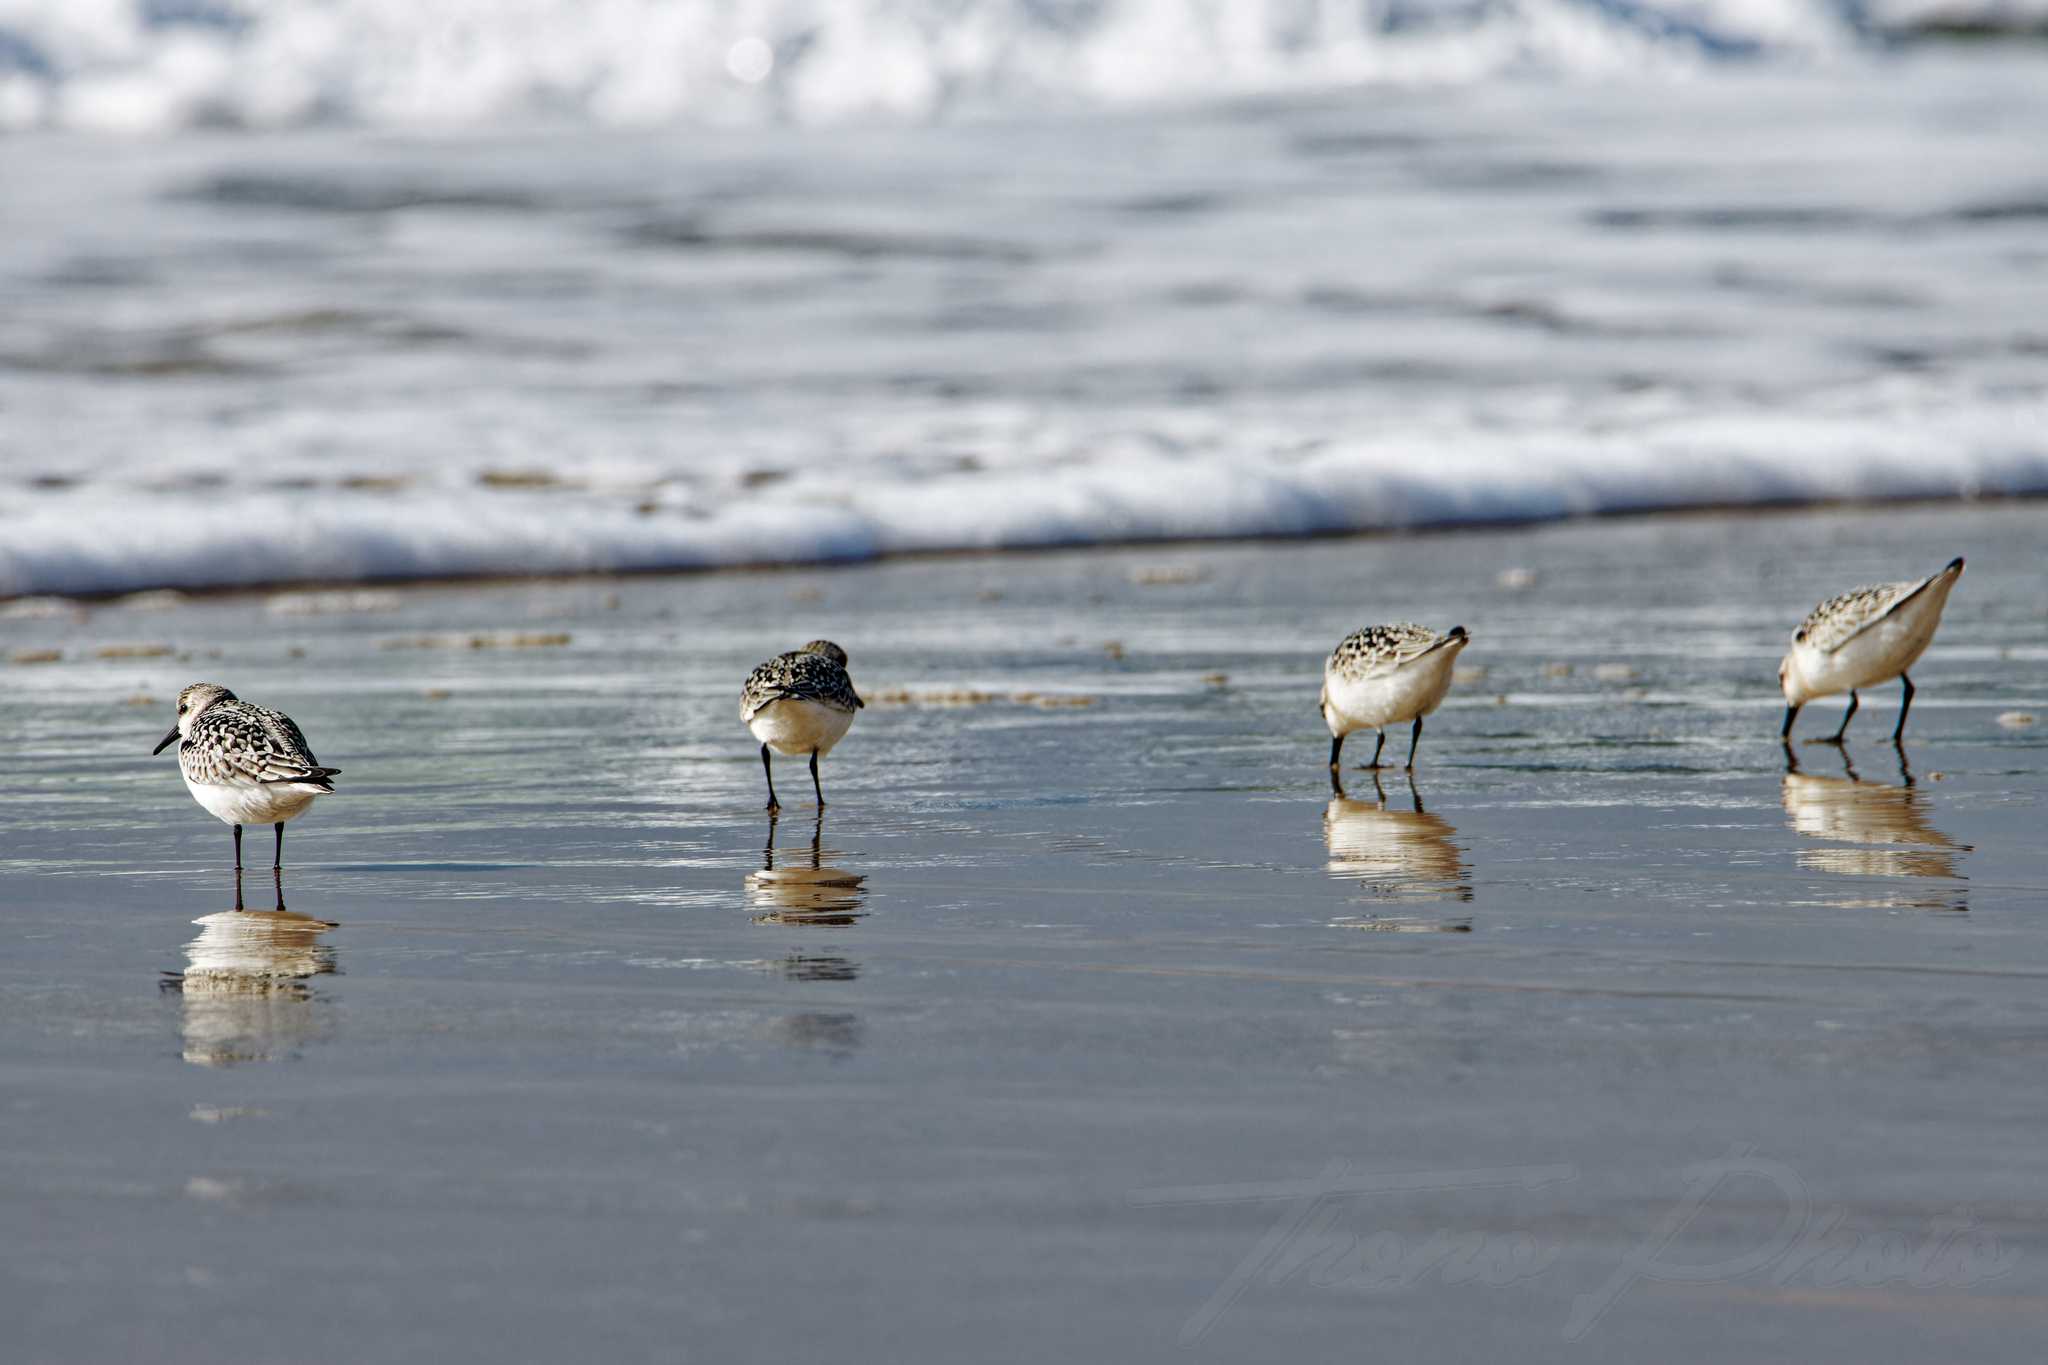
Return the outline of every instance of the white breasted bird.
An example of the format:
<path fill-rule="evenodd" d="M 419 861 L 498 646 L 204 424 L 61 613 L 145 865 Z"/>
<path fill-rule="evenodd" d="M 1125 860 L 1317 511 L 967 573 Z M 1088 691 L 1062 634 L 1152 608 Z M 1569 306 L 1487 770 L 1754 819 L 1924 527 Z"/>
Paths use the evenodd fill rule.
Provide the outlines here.
<path fill-rule="evenodd" d="M 1335 774 L 1346 735 L 1368 727 L 1380 732 L 1370 767 L 1378 768 L 1387 726 L 1413 720 L 1408 768 L 1412 770 L 1424 718 L 1440 705 L 1450 686 L 1455 659 L 1470 639 L 1464 627 L 1456 626 L 1442 636 L 1420 625 L 1398 624 L 1363 628 L 1344 638 L 1326 662 L 1319 709 L 1333 737 L 1329 765 Z"/>
<path fill-rule="evenodd" d="M 214 683 L 194 683 L 179 692 L 175 725 L 152 752 L 157 753 L 181 739 L 178 752 L 181 772 L 194 799 L 213 816 L 233 826 L 236 870 L 241 871 L 242 826 L 247 823 L 273 823 L 276 836 L 274 867 L 280 867 L 284 823 L 307 811 L 316 797 L 335 792 L 331 779 L 341 770 L 319 765 L 298 725 L 281 712 L 240 701 L 229 689 Z"/>
<path fill-rule="evenodd" d="M 1823 602 L 1809 614 L 1792 636 L 1791 646 L 1780 665 L 1779 678 L 1787 705 L 1781 736 L 1788 744 L 1796 715 L 1807 701 L 1848 690 L 1849 704 L 1837 733 L 1818 742 L 1841 743 L 1859 704 L 1857 690 L 1898 677 L 1903 685 L 1901 708 L 1892 738 L 1900 743 L 1916 688 L 1907 673 L 1931 643 L 1950 592 L 1963 573 L 1966 561 L 1959 556 L 1939 571 L 1923 579 L 1861 588 Z"/>
<path fill-rule="evenodd" d="M 800 649 L 763 662 L 752 671 L 742 690 L 740 717 L 761 744 L 761 755 L 768 784 L 768 810 L 781 809 L 773 787 L 771 751 L 788 755 L 806 754 L 819 806 L 824 805 L 818 774 L 818 759 L 829 752 L 846 733 L 863 701 L 855 692 L 846 668 L 848 657 L 844 650 L 828 640 L 813 640 Z"/>

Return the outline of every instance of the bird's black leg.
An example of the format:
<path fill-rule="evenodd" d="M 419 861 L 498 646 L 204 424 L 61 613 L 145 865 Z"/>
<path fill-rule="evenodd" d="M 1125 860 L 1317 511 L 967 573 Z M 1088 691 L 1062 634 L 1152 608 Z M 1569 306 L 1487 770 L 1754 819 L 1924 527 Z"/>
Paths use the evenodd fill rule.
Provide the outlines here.
<path fill-rule="evenodd" d="M 1413 772 L 1415 754 L 1423 728 L 1423 720 L 1422 716 L 1416 716 L 1411 735 L 1411 747 L 1406 766 L 1407 771 Z"/>
<path fill-rule="evenodd" d="M 773 785 L 772 774 L 772 767 L 769 746 L 764 742 L 761 747 L 761 756 L 767 780 L 768 792 L 767 810 L 778 811 L 780 807 Z"/>
<path fill-rule="evenodd" d="M 814 749 L 809 760 L 809 770 L 813 780 L 814 792 L 819 810 L 822 811 L 825 804 L 819 779 L 818 768 L 818 752 Z"/>
<path fill-rule="evenodd" d="M 1787 706 L 1781 731 L 1781 739 L 1789 740 L 1796 718 L 1801 708 L 1798 704 Z"/>
<path fill-rule="evenodd" d="M 1380 761 L 1384 746 L 1385 738 L 1384 730 L 1379 730 L 1374 755 L 1367 767 L 1376 771 L 1380 766 Z"/>
<path fill-rule="evenodd" d="M 1840 744 L 1845 742 L 1846 731 L 1859 706 L 1859 700 L 1857 692 L 1852 690 L 1850 694 L 1850 701 L 1838 731 L 1832 736 L 1828 742 Z"/>
<path fill-rule="evenodd" d="M 283 899 L 282 890 L 281 867 L 273 867 L 275 898 L 274 911 L 281 912 L 286 909 Z"/>
<path fill-rule="evenodd" d="M 275 838 L 274 869 L 281 869 L 282 838 L 285 826 L 283 821 L 275 822 Z"/>
<path fill-rule="evenodd" d="M 1902 745 L 1902 735 L 1916 689 L 1906 674 L 1901 673 L 1902 690 L 1901 708 L 1892 738 L 1896 744 Z"/>
<path fill-rule="evenodd" d="M 235 874 L 235 898 L 234 909 L 239 911 L 244 909 L 242 870 L 237 866 Z"/>
<path fill-rule="evenodd" d="M 241 824 L 234 824 L 233 829 L 233 838 L 235 854 L 235 867 L 238 873 L 242 870 L 242 859 L 241 854 L 243 830 Z"/>
<path fill-rule="evenodd" d="M 1344 735 L 1333 736 L 1330 754 L 1329 765 L 1333 773 L 1338 769 L 1342 747 L 1344 742 Z"/>

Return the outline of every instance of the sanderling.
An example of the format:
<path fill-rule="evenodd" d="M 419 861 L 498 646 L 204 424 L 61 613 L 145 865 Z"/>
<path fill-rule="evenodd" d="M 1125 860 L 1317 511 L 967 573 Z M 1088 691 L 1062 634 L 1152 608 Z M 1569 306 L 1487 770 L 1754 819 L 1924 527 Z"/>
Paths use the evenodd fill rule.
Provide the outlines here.
<path fill-rule="evenodd" d="M 1333 737 L 1330 759 L 1334 782 L 1344 738 L 1355 730 L 1371 727 L 1380 733 L 1370 767 L 1377 768 L 1384 745 L 1384 727 L 1413 719 L 1413 727 L 1407 767 L 1412 770 L 1424 717 L 1438 707 L 1449 689 L 1454 661 L 1470 638 L 1462 625 L 1442 635 L 1412 623 L 1363 628 L 1342 640 L 1326 663 L 1319 709 Z"/>
<path fill-rule="evenodd" d="M 1899 677 L 1903 686 L 1901 709 L 1892 739 L 1900 743 L 1915 689 L 1907 673 L 1931 642 L 1950 592 L 1965 568 L 1960 556 L 1939 571 L 1923 579 L 1862 588 L 1824 601 L 1809 614 L 1792 636 L 1791 646 L 1778 671 L 1787 707 L 1780 736 L 1788 743 L 1796 716 L 1807 700 L 1848 690 L 1850 699 L 1838 732 L 1817 742 L 1841 743 L 1859 704 L 1857 689 Z"/>
<path fill-rule="evenodd" d="M 243 702 L 224 686 L 196 682 L 179 693 L 176 724 L 153 751 L 157 753 L 182 738 L 178 760 L 189 791 L 202 807 L 233 827 L 236 870 L 241 870 L 242 825 L 246 823 L 273 823 L 277 834 L 273 868 L 281 868 L 283 823 L 303 813 L 318 795 L 334 793 L 331 778 L 341 770 L 319 765 L 299 727 L 284 713 Z"/>
<path fill-rule="evenodd" d="M 846 652 L 831 641 L 814 640 L 797 650 L 764 662 L 753 670 L 743 687 L 740 716 L 761 744 L 761 755 L 768 782 L 768 810 L 780 810 L 772 779 L 771 749 L 786 755 L 809 754 L 809 766 L 819 807 L 824 805 L 817 767 L 819 756 L 828 753 L 845 734 L 863 703 L 848 677 Z"/>

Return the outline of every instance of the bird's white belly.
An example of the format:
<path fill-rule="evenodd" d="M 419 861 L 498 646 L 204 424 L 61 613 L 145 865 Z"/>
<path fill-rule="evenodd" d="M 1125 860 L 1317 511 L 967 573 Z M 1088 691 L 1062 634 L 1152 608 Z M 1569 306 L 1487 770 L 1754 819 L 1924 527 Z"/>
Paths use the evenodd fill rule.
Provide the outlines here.
<path fill-rule="evenodd" d="M 784 698 L 770 703 L 755 713 L 748 723 L 754 737 L 777 752 L 787 755 L 827 754 L 847 732 L 854 718 L 853 711 L 844 711 L 815 702 L 793 698 Z"/>
<path fill-rule="evenodd" d="M 1904 613 L 1881 622 L 1830 654 L 1801 647 L 1800 671 L 1816 696 L 1871 686 L 1899 676 L 1916 662 L 1932 641 L 1939 611 Z"/>
<path fill-rule="evenodd" d="M 290 820 L 303 813 L 321 793 L 291 784 L 263 785 L 234 785 L 196 782 L 187 777 L 187 785 L 196 802 L 224 823 L 246 825 L 273 824 Z"/>
<path fill-rule="evenodd" d="M 1324 716 L 1333 735 L 1340 737 L 1362 728 L 1379 728 L 1408 721 L 1435 711 L 1448 691 L 1457 648 L 1445 647 L 1388 673 L 1362 679 L 1348 679 L 1326 671 Z"/>

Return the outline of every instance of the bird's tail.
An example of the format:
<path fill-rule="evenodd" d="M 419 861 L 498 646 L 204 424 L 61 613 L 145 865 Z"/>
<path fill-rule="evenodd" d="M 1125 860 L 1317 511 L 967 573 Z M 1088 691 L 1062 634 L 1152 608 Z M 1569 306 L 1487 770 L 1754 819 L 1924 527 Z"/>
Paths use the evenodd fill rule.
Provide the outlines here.
<path fill-rule="evenodd" d="M 265 785 L 293 786 L 308 787 L 325 794 L 332 794 L 335 790 L 331 779 L 342 771 L 337 768 L 316 766 L 308 769 L 302 774 L 265 780 Z"/>

